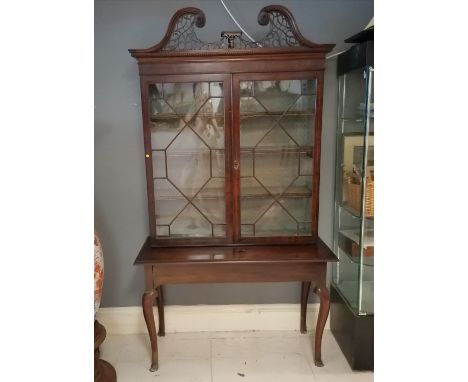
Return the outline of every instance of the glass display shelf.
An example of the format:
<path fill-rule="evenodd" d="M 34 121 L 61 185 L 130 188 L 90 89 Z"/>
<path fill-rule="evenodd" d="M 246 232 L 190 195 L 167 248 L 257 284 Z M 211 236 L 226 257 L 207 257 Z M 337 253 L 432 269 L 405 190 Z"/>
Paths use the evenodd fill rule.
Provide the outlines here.
<path fill-rule="evenodd" d="M 358 211 L 354 209 L 348 205 L 344 203 L 345 204 L 338 204 L 337 202 L 337 207 L 345 211 L 349 214 L 358 219 L 362 219 L 363 218 L 367 220 L 374 220 L 374 216 L 366 216 L 362 217 L 359 211 Z"/>
<path fill-rule="evenodd" d="M 341 252 L 347 256 L 352 262 L 359 263 L 361 260 L 361 256 L 359 243 L 360 239 L 359 235 L 360 233 L 358 229 L 344 229 L 338 232 L 338 246 Z M 362 255 L 362 263 L 366 266 L 374 266 L 374 233 L 373 229 L 365 232 L 362 245 L 363 254 Z"/>
<path fill-rule="evenodd" d="M 360 117 L 350 117 L 346 118 L 341 118 L 341 130 L 337 133 L 345 135 L 348 134 L 350 135 L 355 134 L 363 134 L 365 127 L 365 122 L 364 118 Z M 374 133 L 374 120 L 373 118 L 369 120 L 369 133 L 372 134 Z"/>
<path fill-rule="evenodd" d="M 347 302 L 351 309 L 355 309 L 358 304 L 358 299 L 359 283 L 356 281 L 343 281 L 336 284 L 337 289 L 339 293 L 343 295 L 345 301 Z M 374 281 L 363 281 L 363 290 L 361 306 L 361 310 L 365 312 L 374 312 Z"/>

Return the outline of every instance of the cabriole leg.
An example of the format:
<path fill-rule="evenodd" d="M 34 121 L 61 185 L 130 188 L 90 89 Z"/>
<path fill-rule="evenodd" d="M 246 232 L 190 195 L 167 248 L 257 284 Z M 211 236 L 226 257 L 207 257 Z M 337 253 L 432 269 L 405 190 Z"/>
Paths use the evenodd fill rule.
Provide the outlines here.
<path fill-rule="evenodd" d="M 161 284 L 158 288 L 157 305 L 158 309 L 159 325 L 158 335 L 161 336 L 165 336 L 165 328 L 164 307 L 164 299 L 163 288 Z"/>
<path fill-rule="evenodd" d="M 323 285 L 315 287 L 314 292 L 320 297 L 320 305 L 318 318 L 316 327 L 315 340 L 315 347 L 314 362 L 316 366 L 320 367 L 324 366 L 321 357 L 321 347 L 323 331 L 329 314 L 330 306 L 330 299 L 328 289 Z"/>
<path fill-rule="evenodd" d="M 306 323 L 307 305 L 310 290 L 311 282 L 302 282 L 301 287 L 301 311 L 300 328 L 300 332 L 302 333 L 306 333 L 307 331 Z"/>
<path fill-rule="evenodd" d="M 150 338 L 152 354 L 151 366 L 150 371 L 156 371 L 158 368 L 158 351 L 156 330 L 153 309 L 153 307 L 157 294 L 156 290 L 149 290 L 144 292 L 142 299 L 143 312 L 148 331 Z"/>

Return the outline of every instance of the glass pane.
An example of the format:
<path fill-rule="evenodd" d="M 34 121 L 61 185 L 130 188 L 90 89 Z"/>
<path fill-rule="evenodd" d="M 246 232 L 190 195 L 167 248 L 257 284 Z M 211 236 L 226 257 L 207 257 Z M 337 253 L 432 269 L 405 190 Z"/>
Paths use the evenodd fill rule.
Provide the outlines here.
<path fill-rule="evenodd" d="M 298 146 L 313 146 L 314 140 L 315 108 L 315 103 L 316 99 L 315 96 L 304 95 L 298 98 L 295 104 L 279 119 L 279 123 L 284 130 L 295 142 Z"/>
<path fill-rule="evenodd" d="M 151 137 L 153 152 L 153 172 L 155 189 L 156 231 L 158 237 L 225 237 L 225 198 L 224 119 L 224 91 L 222 82 L 187 82 L 185 83 L 157 83 L 149 85 L 151 132 Z"/>
<path fill-rule="evenodd" d="M 223 97 L 223 83 L 221 82 L 211 82 L 210 85 L 210 97 Z"/>
<path fill-rule="evenodd" d="M 188 203 L 188 201 L 167 179 L 155 179 L 154 182 L 155 202 L 156 224 L 159 225 L 169 225 Z"/>
<path fill-rule="evenodd" d="M 153 177 L 156 178 L 165 178 L 166 176 L 166 167 L 165 152 L 163 151 L 153 151 L 152 159 L 153 161 Z"/>
<path fill-rule="evenodd" d="M 299 223 L 298 225 L 299 235 L 311 235 L 312 228 L 312 224 L 310 223 Z"/>
<path fill-rule="evenodd" d="M 182 212 L 174 221 L 171 225 L 171 237 L 203 237 L 212 236 L 212 224 L 191 204 L 185 208 Z"/>
<path fill-rule="evenodd" d="M 294 219 L 289 215 L 287 211 L 283 208 L 276 202 L 268 209 L 268 210 L 258 221 L 255 225 L 255 236 L 289 236 L 297 234 L 297 225 Z"/>
<path fill-rule="evenodd" d="M 300 167 L 299 174 L 302 175 L 312 175 L 313 171 L 313 154 L 310 150 L 309 152 L 301 152 L 300 155 Z"/>
<path fill-rule="evenodd" d="M 301 93 L 301 88 L 300 81 L 282 80 L 284 81 L 254 81 L 254 96 L 264 107 L 270 114 L 282 114 L 294 104 Z"/>
<path fill-rule="evenodd" d="M 270 207 L 274 200 L 266 189 L 253 177 L 248 177 L 244 178 L 241 178 L 241 224 L 254 224 L 267 210 Z"/>
<path fill-rule="evenodd" d="M 225 159 L 224 150 L 212 150 L 211 153 L 212 177 L 224 177 L 225 175 Z"/>
<path fill-rule="evenodd" d="M 248 81 L 240 82 L 241 97 L 240 110 L 241 230 L 241 236 L 283 236 L 312 235 L 311 219 L 312 157 L 314 135 L 316 80 L 282 80 L 280 81 Z"/>
<path fill-rule="evenodd" d="M 317 85 L 316 80 L 302 80 L 301 83 L 301 87 L 302 91 L 301 94 L 316 94 L 316 87 Z"/>
<path fill-rule="evenodd" d="M 218 237 L 225 237 L 226 235 L 226 226 L 224 225 L 213 225 L 213 236 Z"/>
<path fill-rule="evenodd" d="M 220 224 L 225 223 L 225 191 L 224 186 L 225 182 L 224 178 L 212 178 L 197 195 L 194 199 L 194 204 L 203 215 L 205 217 L 213 224 Z"/>
<path fill-rule="evenodd" d="M 373 121 L 373 98 L 367 91 L 372 88 L 372 83 L 368 86 L 371 79 L 372 68 L 360 68 L 339 76 L 339 96 L 336 173 L 335 178 L 336 189 L 335 196 L 334 250 L 340 261 L 333 266 L 333 282 L 357 314 L 373 314 L 373 271 L 374 257 L 373 196 L 374 166 Z M 369 148 L 366 152 L 366 142 Z"/>
<path fill-rule="evenodd" d="M 241 225 L 241 236 L 244 237 L 253 237 L 254 235 L 254 225 L 248 225 L 245 224 Z"/>
<path fill-rule="evenodd" d="M 281 195 L 292 183 L 298 175 L 299 165 L 299 156 L 297 151 L 282 151 L 278 149 L 277 151 L 272 150 L 264 151 L 255 150 L 255 175 L 257 180 L 274 195 L 277 196 Z"/>
<path fill-rule="evenodd" d="M 361 241 L 362 251 L 360 255 L 361 269 L 361 285 L 362 283 L 360 300 L 359 313 L 374 314 L 374 274 L 373 270 L 374 260 L 374 220 L 370 218 L 362 221 L 364 234 L 362 243 Z"/>
<path fill-rule="evenodd" d="M 156 228 L 156 235 L 159 236 L 169 236 L 169 226 L 157 225 Z"/>
<path fill-rule="evenodd" d="M 342 186 L 340 194 L 336 194 L 342 198 L 337 201 L 350 210 L 359 215 L 361 212 L 362 177 L 364 173 L 368 181 L 369 201 L 373 199 L 374 158 L 374 143 L 373 136 L 368 136 L 368 141 L 367 166 L 363 163 L 364 155 L 364 135 L 356 134 L 351 135 L 346 135 L 342 136 L 342 149 L 338 158 L 341 164 L 342 172 Z M 373 216 L 373 215 L 368 208 L 365 216 Z"/>
<path fill-rule="evenodd" d="M 179 118 L 175 115 L 160 115 L 162 116 L 152 117 L 151 120 L 151 141 L 153 149 L 159 149 L 164 150 L 169 145 L 182 129 L 185 125 L 184 119 Z"/>
<path fill-rule="evenodd" d="M 202 106 L 197 115 L 190 123 L 190 126 L 195 133 L 205 142 L 208 147 L 215 148 L 224 148 L 224 128 L 223 130 L 224 120 L 223 112 L 224 108 L 224 103 L 222 98 L 211 98 Z"/>
<path fill-rule="evenodd" d="M 253 96 L 253 81 L 245 81 L 240 83 L 240 93 L 241 97 L 249 96 Z"/>
<path fill-rule="evenodd" d="M 252 176 L 253 176 L 253 151 L 251 150 L 242 150 L 240 153 L 240 165 L 241 177 Z"/>
<path fill-rule="evenodd" d="M 279 200 L 281 204 L 294 218 L 298 222 L 311 222 L 311 201 L 310 197 L 284 197 Z"/>
<path fill-rule="evenodd" d="M 168 177 L 177 188 L 185 195 L 192 198 L 210 178 L 210 151 L 206 144 L 187 126 L 167 149 L 167 161 Z"/>

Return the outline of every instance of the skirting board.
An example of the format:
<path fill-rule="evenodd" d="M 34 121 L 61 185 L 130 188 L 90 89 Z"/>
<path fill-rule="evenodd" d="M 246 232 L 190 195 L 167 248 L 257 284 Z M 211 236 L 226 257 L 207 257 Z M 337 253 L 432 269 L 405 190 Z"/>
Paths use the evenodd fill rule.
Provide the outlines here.
<path fill-rule="evenodd" d="M 165 329 L 167 333 L 185 332 L 244 331 L 254 330 L 259 331 L 281 330 L 290 331 L 299 331 L 300 323 L 300 304 L 259 304 L 257 305 L 211 305 L 177 306 L 170 305 L 165 307 Z M 105 327 L 108 334 L 132 334 L 147 333 L 146 327 L 141 307 L 117 307 L 113 308 L 100 308 L 97 315 L 97 319 Z M 317 319 L 319 307 L 318 303 L 308 304 L 307 325 L 308 331 L 314 331 Z M 157 311 L 154 307 L 154 315 L 158 327 Z M 329 321 L 328 319 L 325 329 L 329 329 Z"/>

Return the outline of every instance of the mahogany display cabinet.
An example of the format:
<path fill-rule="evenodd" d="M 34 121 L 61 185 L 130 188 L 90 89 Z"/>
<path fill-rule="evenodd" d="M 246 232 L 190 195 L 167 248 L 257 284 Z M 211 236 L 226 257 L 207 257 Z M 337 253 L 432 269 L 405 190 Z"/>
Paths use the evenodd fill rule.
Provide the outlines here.
<path fill-rule="evenodd" d="M 318 219 L 322 106 L 325 56 L 335 45 L 314 43 L 302 37 L 290 12 L 282 6 L 267 6 L 260 11 L 258 21 L 267 31 L 264 38 L 255 42 L 245 39 L 240 32 L 222 32 L 220 41 L 204 43 L 196 36 L 196 29 L 205 26 L 205 15 L 197 8 L 182 8 L 172 18 L 162 42 L 146 49 L 131 49 L 130 54 L 138 60 L 141 88 L 150 234 L 134 263 L 145 266 L 145 289 L 142 302 L 144 315 L 151 341 L 152 353 L 151 371 L 158 368 L 157 338 L 152 305 L 157 301 L 159 320 L 159 334 L 164 336 L 164 316 L 163 285 L 177 283 L 244 282 L 285 282 L 296 281 L 302 283 L 301 313 L 301 331 L 305 332 L 307 298 L 312 284 L 320 299 L 320 309 L 315 335 L 315 364 L 321 367 L 321 338 L 329 310 L 329 295 L 326 286 L 327 263 L 337 261 L 333 253 L 318 236 Z"/>

